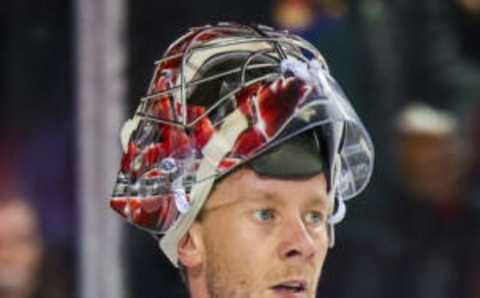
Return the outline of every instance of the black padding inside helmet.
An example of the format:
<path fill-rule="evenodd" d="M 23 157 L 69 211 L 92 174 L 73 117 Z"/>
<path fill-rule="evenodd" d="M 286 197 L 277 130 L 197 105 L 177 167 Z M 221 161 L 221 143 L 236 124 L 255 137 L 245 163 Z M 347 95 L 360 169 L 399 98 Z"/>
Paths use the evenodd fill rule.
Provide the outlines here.
<path fill-rule="evenodd" d="M 296 178 L 304 178 L 314 176 L 327 171 L 328 165 L 325 161 L 325 155 L 320 141 L 315 130 L 311 130 L 297 135 L 275 147 L 249 162 L 249 165 L 259 174 L 264 176 L 293 179 Z"/>
<path fill-rule="evenodd" d="M 241 72 L 237 72 L 225 76 L 202 83 L 194 88 L 188 97 L 188 103 L 196 105 L 203 106 L 208 108 L 214 104 L 227 93 L 240 85 L 241 81 Z M 242 51 L 237 51 L 233 52 L 221 53 L 211 57 L 202 65 L 194 76 L 193 80 L 204 79 L 243 66 L 252 52 Z M 247 69 L 245 76 L 245 82 L 271 73 L 278 72 L 278 67 L 277 66 L 253 69 Z M 251 65 L 266 63 L 273 63 L 278 64 L 273 57 L 263 54 L 254 57 L 248 64 Z"/>

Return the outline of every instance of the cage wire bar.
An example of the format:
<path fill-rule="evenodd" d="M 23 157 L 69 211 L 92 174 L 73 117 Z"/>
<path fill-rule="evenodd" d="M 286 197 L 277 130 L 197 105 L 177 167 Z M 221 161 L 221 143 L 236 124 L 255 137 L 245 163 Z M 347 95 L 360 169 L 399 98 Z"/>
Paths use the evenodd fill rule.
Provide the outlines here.
<path fill-rule="evenodd" d="M 125 41 L 127 21 L 125 0 L 76 0 L 74 8 L 75 28 L 76 88 L 75 92 L 77 113 L 77 183 L 80 214 L 79 237 L 78 298 L 121 298 L 125 297 L 122 257 L 122 231 L 120 219 L 109 210 L 108 201 L 120 158 L 120 149 L 119 134 L 121 122 L 124 117 L 127 80 L 125 74 L 127 45 Z"/>

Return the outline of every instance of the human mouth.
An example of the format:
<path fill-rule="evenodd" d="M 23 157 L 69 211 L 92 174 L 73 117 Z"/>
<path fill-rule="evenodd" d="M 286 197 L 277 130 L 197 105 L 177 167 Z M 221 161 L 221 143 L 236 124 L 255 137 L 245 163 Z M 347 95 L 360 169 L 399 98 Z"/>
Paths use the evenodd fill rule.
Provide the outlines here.
<path fill-rule="evenodd" d="M 307 291 L 307 282 L 303 280 L 290 280 L 278 284 L 271 287 L 271 289 L 276 297 L 287 298 L 295 298 L 306 297 Z"/>

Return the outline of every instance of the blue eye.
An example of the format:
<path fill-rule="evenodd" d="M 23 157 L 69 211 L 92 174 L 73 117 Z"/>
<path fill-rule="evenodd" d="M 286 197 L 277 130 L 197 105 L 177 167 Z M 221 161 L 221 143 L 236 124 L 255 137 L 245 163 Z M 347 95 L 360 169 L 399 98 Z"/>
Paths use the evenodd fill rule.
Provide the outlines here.
<path fill-rule="evenodd" d="M 261 209 L 263 210 L 258 210 L 254 212 L 255 219 L 259 221 L 264 222 L 273 220 L 274 216 L 273 211 L 268 209 Z"/>
<path fill-rule="evenodd" d="M 315 225 L 317 225 L 323 222 L 323 219 L 324 217 L 321 212 L 315 211 L 309 211 L 305 216 L 305 221 L 310 224 Z"/>

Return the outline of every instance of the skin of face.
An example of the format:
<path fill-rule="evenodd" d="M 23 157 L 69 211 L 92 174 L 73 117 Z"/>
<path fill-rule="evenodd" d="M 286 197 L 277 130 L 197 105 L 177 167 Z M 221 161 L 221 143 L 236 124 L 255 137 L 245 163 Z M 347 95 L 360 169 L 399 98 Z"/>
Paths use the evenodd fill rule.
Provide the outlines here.
<path fill-rule="evenodd" d="M 317 285 L 328 249 L 327 219 L 330 209 L 325 175 L 321 174 L 307 179 L 297 180 L 285 180 L 259 176 L 250 168 L 244 168 L 235 172 L 218 183 L 207 201 L 200 215 L 179 245 L 179 259 L 186 270 L 189 288 L 192 298 L 222 298 L 311 297 L 315 297 Z M 287 293 L 275 290 L 274 286 L 291 281 L 302 282 L 307 288 L 301 293 Z"/>
<path fill-rule="evenodd" d="M 37 223 L 32 209 L 25 203 L 20 200 L 15 199 L 5 203 L 0 202 L 0 293 L 0 297 L 5 298 L 16 298 L 29 297 L 34 287 L 34 282 L 41 258 L 42 248 L 37 229 Z"/>

